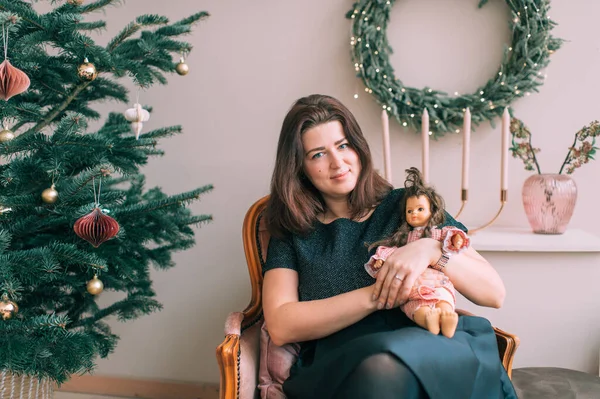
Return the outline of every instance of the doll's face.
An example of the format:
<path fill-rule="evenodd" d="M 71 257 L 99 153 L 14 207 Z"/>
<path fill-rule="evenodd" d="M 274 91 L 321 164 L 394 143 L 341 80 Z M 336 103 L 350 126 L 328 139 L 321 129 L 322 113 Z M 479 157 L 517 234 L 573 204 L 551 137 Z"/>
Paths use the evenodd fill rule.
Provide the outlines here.
<path fill-rule="evenodd" d="M 421 227 L 426 226 L 431 216 L 431 208 L 429 199 L 425 196 L 422 195 L 417 197 L 414 196 L 407 199 L 406 208 L 406 220 L 409 225 L 413 227 Z"/>

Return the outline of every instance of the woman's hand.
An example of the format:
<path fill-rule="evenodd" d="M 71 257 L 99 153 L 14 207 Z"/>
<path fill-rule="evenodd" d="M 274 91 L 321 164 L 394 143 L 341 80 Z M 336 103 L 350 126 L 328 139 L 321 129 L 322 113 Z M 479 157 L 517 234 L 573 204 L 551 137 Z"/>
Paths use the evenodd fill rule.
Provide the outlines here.
<path fill-rule="evenodd" d="M 411 290 L 416 280 L 429 265 L 434 264 L 441 255 L 441 243 L 436 240 L 429 238 L 422 238 L 397 249 L 391 254 L 387 258 L 377 275 L 373 295 L 373 299 L 379 302 L 378 307 L 379 309 L 395 307 L 407 301 Z"/>

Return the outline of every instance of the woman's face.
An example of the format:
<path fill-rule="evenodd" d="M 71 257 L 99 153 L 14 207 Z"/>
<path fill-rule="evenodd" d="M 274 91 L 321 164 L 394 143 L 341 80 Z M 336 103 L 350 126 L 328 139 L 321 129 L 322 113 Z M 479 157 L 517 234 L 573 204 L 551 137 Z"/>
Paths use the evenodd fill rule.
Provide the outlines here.
<path fill-rule="evenodd" d="M 304 152 L 304 161 L 303 166 L 305 174 L 312 183 L 321 193 L 325 199 L 334 199 L 345 198 L 356 186 L 361 170 L 361 165 L 358 153 L 349 145 L 340 121 L 333 121 L 313 127 L 302 134 L 302 141 Z"/>
<path fill-rule="evenodd" d="M 407 198 L 406 209 L 406 220 L 409 225 L 413 227 L 421 227 L 426 226 L 431 216 L 431 208 L 429 199 L 425 196 L 422 195 L 417 197 L 415 196 Z"/>

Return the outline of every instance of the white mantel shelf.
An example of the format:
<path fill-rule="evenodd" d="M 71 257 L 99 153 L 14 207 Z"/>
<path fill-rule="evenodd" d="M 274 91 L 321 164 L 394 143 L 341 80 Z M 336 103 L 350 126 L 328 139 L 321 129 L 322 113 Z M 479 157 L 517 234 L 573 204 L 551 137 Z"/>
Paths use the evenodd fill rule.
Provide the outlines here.
<path fill-rule="evenodd" d="M 479 252 L 485 251 L 510 252 L 600 252 L 600 237 L 579 229 L 568 229 L 564 234 L 558 235 L 553 235 L 535 234 L 528 228 L 511 228 L 489 227 L 471 235 L 471 245 Z"/>

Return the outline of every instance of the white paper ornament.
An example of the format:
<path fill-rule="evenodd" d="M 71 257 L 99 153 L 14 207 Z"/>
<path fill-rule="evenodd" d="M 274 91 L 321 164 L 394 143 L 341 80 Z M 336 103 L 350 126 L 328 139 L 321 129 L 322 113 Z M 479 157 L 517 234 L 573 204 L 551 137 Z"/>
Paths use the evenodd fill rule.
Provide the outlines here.
<path fill-rule="evenodd" d="M 138 139 L 143 127 L 143 123 L 141 122 L 132 122 L 131 125 L 131 127 L 135 135 L 136 139 Z"/>
<path fill-rule="evenodd" d="M 139 103 L 135 103 L 133 107 L 125 111 L 124 115 L 127 121 L 131 122 L 132 129 L 135 134 L 136 139 L 138 139 L 140 134 L 143 127 L 143 122 L 147 122 L 150 117 L 149 111 L 143 109 Z"/>

